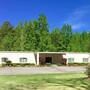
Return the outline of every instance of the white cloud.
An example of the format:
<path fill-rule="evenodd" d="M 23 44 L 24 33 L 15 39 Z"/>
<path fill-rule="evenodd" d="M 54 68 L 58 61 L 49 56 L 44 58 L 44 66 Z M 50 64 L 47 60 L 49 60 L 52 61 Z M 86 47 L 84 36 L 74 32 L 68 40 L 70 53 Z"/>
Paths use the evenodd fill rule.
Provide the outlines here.
<path fill-rule="evenodd" d="M 83 28 L 84 27 L 88 27 L 89 25 L 87 21 L 84 19 L 87 19 L 87 16 L 90 16 L 90 12 L 89 9 L 90 11 L 90 6 L 86 6 L 84 7 L 78 8 L 74 11 L 71 13 L 70 14 L 66 21 L 64 21 L 64 23 L 68 23 L 72 25 L 72 27 L 74 30 Z"/>
<path fill-rule="evenodd" d="M 82 26 L 86 26 L 82 23 L 78 23 L 76 24 L 72 24 L 72 29 L 75 29 L 73 30 L 78 29 L 82 28 Z"/>
<path fill-rule="evenodd" d="M 82 27 L 82 25 L 80 24 L 74 24 L 76 25 L 72 25 L 73 30 L 74 29 L 78 29 Z"/>

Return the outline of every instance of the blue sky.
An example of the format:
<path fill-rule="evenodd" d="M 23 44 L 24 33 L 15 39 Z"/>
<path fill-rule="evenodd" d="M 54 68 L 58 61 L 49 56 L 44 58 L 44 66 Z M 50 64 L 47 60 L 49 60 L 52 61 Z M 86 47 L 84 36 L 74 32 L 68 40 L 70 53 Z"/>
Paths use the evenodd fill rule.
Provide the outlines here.
<path fill-rule="evenodd" d="M 53 29 L 51 28 L 60 27 L 60 29 L 62 25 L 66 23 L 71 24 L 73 29 L 73 31 L 90 31 L 90 0 L 0 0 L 0 25 L 5 21 L 10 21 L 12 25 L 17 25 L 19 21 L 27 21 L 35 19 L 37 19 L 39 14 L 42 13 L 46 15 L 47 17 L 50 29 L 51 30 Z"/>

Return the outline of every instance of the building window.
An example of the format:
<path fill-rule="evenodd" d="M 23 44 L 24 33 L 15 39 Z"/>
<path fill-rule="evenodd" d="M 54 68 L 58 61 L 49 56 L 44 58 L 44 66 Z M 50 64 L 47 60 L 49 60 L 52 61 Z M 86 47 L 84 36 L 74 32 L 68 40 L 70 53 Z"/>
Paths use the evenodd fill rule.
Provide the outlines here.
<path fill-rule="evenodd" d="M 20 62 L 27 62 L 27 58 L 20 58 Z"/>
<path fill-rule="evenodd" d="M 83 58 L 83 62 L 86 63 L 88 63 L 89 59 L 87 58 Z"/>
<path fill-rule="evenodd" d="M 2 62 L 6 62 L 8 59 L 9 58 L 3 57 L 2 60 Z"/>
<path fill-rule="evenodd" d="M 74 62 L 74 58 L 68 58 L 68 63 L 73 63 Z"/>

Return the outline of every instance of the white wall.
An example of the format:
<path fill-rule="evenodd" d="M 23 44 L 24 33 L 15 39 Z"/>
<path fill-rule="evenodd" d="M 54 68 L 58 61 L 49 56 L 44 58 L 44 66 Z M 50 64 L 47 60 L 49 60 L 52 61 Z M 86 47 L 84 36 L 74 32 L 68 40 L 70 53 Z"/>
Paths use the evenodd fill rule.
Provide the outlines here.
<path fill-rule="evenodd" d="M 9 58 L 7 59 L 13 62 L 11 63 L 20 63 L 20 58 L 27 58 L 27 62 L 25 63 L 31 63 L 36 64 L 35 57 L 33 52 L 0 52 L 0 64 L 2 64 L 2 58 L 7 57 L 5 58 Z"/>
<path fill-rule="evenodd" d="M 68 62 L 68 58 L 74 58 L 74 62 L 79 63 L 83 63 L 83 58 L 88 58 L 90 63 L 90 54 L 88 53 L 66 53 L 67 62 Z"/>
<path fill-rule="evenodd" d="M 27 58 L 27 62 L 25 63 L 29 63 L 36 64 L 35 55 L 34 57 L 34 52 L 12 52 L 14 51 L 8 52 L 7 51 L 5 52 L 6 51 L 2 52 L 4 51 L 0 52 L 0 64 L 2 64 L 2 58 L 7 57 L 5 58 L 9 58 L 7 59 L 13 62 L 11 63 L 21 63 L 20 60 L 20 58 Z M 83 62 L 83 58 L 89 58 L 89 63 L 90 61 L 90 54 L 88 53 L 67 53 L 66 51 L 66 55 L 63 55 L 63 57 L 67 59 L 67 64 L 68 62 L 68 58 L 74 58 L 74 62 L 78 63 L 82 63 Z M 39 55 L 38 57 L 39 53 L 37 53 L 37 66 L 39 63 Z M 52 52 L 51 51 L 51 53 L 52 53 Z M 57 52 L 56 51 L 56 53 L 57 53 Z"/>

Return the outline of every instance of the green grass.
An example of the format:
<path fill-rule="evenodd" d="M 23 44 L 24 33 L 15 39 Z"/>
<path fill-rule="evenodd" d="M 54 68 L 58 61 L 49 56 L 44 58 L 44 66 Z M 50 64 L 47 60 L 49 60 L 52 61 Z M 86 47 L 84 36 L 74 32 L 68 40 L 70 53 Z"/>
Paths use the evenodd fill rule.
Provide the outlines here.
<path fill-rule="evenodd" d="M 90 90 L 90 81 L 86 79 L 85 80 L 86 76 L 85 74 L 71 74 L 67 73 L 69 74 L 50 74 L 34 75 L 23 75 L 7 76 L 0 76 L 0 90 Z"/>

